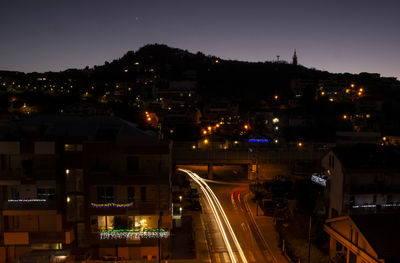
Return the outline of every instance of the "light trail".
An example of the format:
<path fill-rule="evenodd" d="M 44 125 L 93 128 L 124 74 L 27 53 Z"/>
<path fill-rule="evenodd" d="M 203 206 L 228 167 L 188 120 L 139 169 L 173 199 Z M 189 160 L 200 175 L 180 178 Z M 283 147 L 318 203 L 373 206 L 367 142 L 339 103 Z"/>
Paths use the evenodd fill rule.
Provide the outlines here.
<path fill-rule="evenodd" d="M 214 202 L 218 208 L 218 209 L 224 220 L 225 224 L 228 229 L 232 239 L 236 247 L 243 262 L 247 263 L 247 260 L 239 243 L 234 232 L 224 211 L 218 199 L 212 190 L 208 185 L 203 178 L 200 177 L 195 173 L 189 170 L 183 169 L 178 169 L 181 171 L 186 173 L 199 185 L 206 196 L 208 201 L 212 206 L 215 210 L 215 215 L 219 222 L 221 222 L 215 208 Z M 236 262 L 234 255 L 228 240 L 225 232 L 221 223 L 222 230 L 225 243 L 229 247 L 228 251 L 231 258 L 232 262 Z M 210 197 L 211 194 L 212 200 Z"/>
<path fill-rule="evenodd" d="M 205 195 L 208 202 L 216 219 L 216 220 L 225 244 L 227 248 L 231 261 L 232 262 L 236 263 L 236 260 L 234 256 L 232 248 L 230 244 L 227 236 L 219 216 L 212 199 L 207 191 L 199 180 L 193 175 L 191 171 L 182 169 L 178 169 L 181 171 L 186 173 L 187 174 L 198 184 Z"/>

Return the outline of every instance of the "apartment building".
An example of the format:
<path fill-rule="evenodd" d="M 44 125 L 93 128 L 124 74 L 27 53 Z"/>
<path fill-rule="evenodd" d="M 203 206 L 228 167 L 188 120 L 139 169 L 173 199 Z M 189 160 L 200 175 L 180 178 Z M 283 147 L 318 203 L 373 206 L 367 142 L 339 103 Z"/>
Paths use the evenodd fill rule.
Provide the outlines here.
<path fill-rule="evenodd" d="M 400 262 L 400 253 L 398 249 L 398 243 L 400 232 L 400 228 L 398 223 L 400 219 L 399 214 L 374 214 L 370 215 L 355 215 L 339 217 L 326 220 L 324 225 L 324 229 L 330 237 L 329 254 L 330 262 L 343 263 L 389 263 Z"/>
<path fill-rule="evenodd" d="M 67 250 L 72 256 L 75 250 L 85 251 L 94 259 L 101 259 L 113 257 L 124 259 L 156 259 L 160 256 L 169 257 L 169 232 L 172 226 L 170 187 L 171 165 L 171 143 L 158 140 L 156 135 L 139 129 L 133 124 L 117 118 L 102 116 L 40 116 L 19 122 L 0 126 L 0 184 L 1 190 L 0 203 L 0 262 L 10 261 L 30 251 L 39 249 L 56 250 Z"/>
<path fill-rule="evenodd" d="M 328 175 L 327 190 L 329 197 L 329 218 L 345 215 L 360 213 L 387 213 L 399 211 L 400 205 L 400 168 L 398 162 L 400 155 L 398 149 L 393 147 L 368 144 L 358 144 L 358 145 L 343 147 L 337 147 L 327 152 L 322 159 L 321 164 L 324 174 Z"/>

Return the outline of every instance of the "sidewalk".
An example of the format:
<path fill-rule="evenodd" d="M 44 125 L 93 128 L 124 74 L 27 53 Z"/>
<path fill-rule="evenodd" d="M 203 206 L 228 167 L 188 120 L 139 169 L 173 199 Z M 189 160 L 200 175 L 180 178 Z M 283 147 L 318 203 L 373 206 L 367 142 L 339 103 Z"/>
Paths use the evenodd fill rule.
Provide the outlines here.
<path fill-rule="evenodd" d="M 268 216 L 262 216 L 263 211 L 258 207 L 259 216 L 256 215 L 257 207 L 256 203 L 251 200 L 251 196 L 250 192 L 246 192 L 244 196 L 244 200 L 247 205 L 249 209 L 250 214 L 254 219 L 258 228 L 264 239 L 269 249 L 269 251 L 272 255 L 274 263 L 286 263 L 291 262 L 284 256 L 283 256 L 282 252 L 279 246 L 279 237 L 274 225 L 273 218 Z"/>

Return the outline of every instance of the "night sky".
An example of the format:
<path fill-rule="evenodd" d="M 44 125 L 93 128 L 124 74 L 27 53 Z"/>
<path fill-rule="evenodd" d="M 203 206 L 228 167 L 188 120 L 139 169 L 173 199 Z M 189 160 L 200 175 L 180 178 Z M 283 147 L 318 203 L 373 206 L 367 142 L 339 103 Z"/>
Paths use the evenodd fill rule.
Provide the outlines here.
<path fill-rule="evenodd" d="M 69 68 L 81 68 L 88 66 L 99 65 L 120 57 L 130 50 L 136 50 L 146 44 L 153 43 L 165 44 L 195 52 L 199 51 L 224 58 L 248 61 L 274 61 L 279 54 L 281 59 L 290 61 L 294 49 L 297 49 L 299 63 L 305 66 L 333 72 L 377 72 L 385 76 L 394 76 L 400 78 L 400 4 L 399 0 L 361 1 L 356 0 L 318 1 L 297 0 L 293 1 L 277 0 L 252 1 L 166 0 L 158 1 L 146 0 L 138 1 L 106 0 L 70 1 L 58 0 L 2 0 L 0 4 L 0 69 L 30 72 L 57 71 Z"/>

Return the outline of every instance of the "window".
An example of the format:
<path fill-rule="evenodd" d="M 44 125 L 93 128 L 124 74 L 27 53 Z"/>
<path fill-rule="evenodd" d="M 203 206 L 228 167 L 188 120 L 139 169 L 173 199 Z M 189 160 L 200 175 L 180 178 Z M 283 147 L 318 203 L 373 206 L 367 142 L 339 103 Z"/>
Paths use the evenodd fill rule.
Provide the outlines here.
<path fill-rule="evenodd" d="M 339 214 L 337 210 L 333 208 L 331 210 L 331 216 L 332 218 L 340 216 L 339 215 Z"/>
<path fill-rule="evenodd" d="M 340 242 L 336 242 L 336 251 L 342 251 L 343 250 L 343 246 Z"/>
<path fill-rule="evenodd" d="M 97 200 L 100 202 L 110 202 L 114 201 L 114 191 L 113 187 L 97 187 Z"/>
<path fill-rule="evenodd" d="M 1 170 L 3 170 L 3 171 L 7 169 L 7 164 L 8 164 L 7 160 L 7 156 L 3 154 L 1 156 Z"/>
<path fill-rule="evenodd" d="M 11 195 L 11 199 L 19 199 L 20 197 L 19 192 L 19 188 L 15 186 L 11 186 L 10 191 Z"/>
<path fill-rule="evenodd" d="M 350 196 L 350 198 L 349 202 L 351 206 L 354 206 L 355 202 L 355 196 Z"/>
<path fill-rule="evenodd" d="M 127 166 L 127 171 L 130 172 L 137 172 L 139 169 L 139 158 L 136 156 L 129 156 L 129 158 L 128 156 L 126 160 Z"/>
<path fill-rule="evenodd" d="M 37 198 L 40 199 L 47 199 L 54 200 L 56 196 L 56 192 L 54 188 L 37 188 Z"/>
<path fill-rule="evenodd" d="M 358 231 L 356 231 L 355 234 L 355 244 L 358 245 Z"/>
<path fill-rule="evenodd" d="M 141 187 L 141 201 L 146 201 L 146 187 Z"/>
<path fill-rule="evenodd" d="M 72 152 L 76 151 L 80 152 L 84 149 L 83 148 L 82 144 L 65 144 L 64 147 L 64 151 Z"/>
<path fill-rule="evenodd" d="M 128 200 L 129 202 L 133 202 L 135 199 L 135 188 L 133 187 L 129 187 L 127 188 Z"/>
<path fill-rule="evenodd" d="M 351 227 L 350 232 L 350 240 L 352 243 L 353 239 L 353 230 Z"/>
<path fill-rule="evenodd" d="M 22 168 L 24 176 L 27 177 L 32 177 L 33 175 L 33 160 L 22 160 L 21 163 Z"/>

